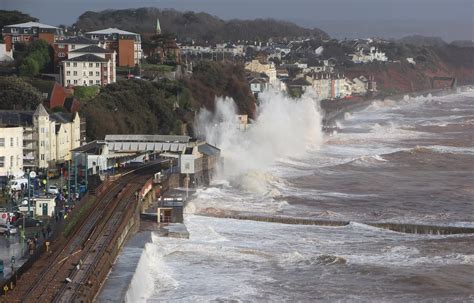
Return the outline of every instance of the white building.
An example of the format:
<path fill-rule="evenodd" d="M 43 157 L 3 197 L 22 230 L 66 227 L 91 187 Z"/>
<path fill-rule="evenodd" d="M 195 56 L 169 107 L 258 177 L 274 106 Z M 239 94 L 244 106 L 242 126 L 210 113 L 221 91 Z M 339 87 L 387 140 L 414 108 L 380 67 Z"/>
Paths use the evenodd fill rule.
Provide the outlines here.
<path fill-rule="evenodd" d="M 71 155 L 70 151 L 75 148 L 80 146 L 81 137 L 80 122 L 80 118 L 77 113 L 73 115 L 62 113 L 57 113 L 49 114 L 41 103 L 33 115 L 33 122 L 36 134 L 35 138 L 38 146 L 37 160 L 38 158 L 37 167 L 42 168 L 52 168 L 55 164 L 64 162 L 71 159 Z"/>
<path fill-rule="evenodd" d="M 350 55 L 354 63 L 367 63 L 376 61 L 383 62 L 389 61 L 388 60 L 385 53 L 380 51 L 375 47 L 373 47 L 373 46 L 369 48 L 365 47 L 358 47 L 355 53 Z"/>
<path fill-rule="evenodd" d="M 116 52 L 93 45 L 72 51 L 68 53 L 68 58 L 62 62 L 63 85 L 68 86 L 72 85 L 77 86 L 89 86 L 93 85 L 104 86 L 108 84 L 116 82 Z"/>
<path fill-rule="evenodd" d="M 8 51 L 6 49 L 6 44 L 2 43 L 0 43 L 0 62 L 10 62 L 14 60 L 13 57 L 13 52 L 12 50 Z"/>
<path fill-rule="evenodd" d="M 4 127 L 0 127 L 0 176 L 23 176 L 23 128 L 17 126 L 11 127 L 8 126 Z"/>
<path fill-rule="evenodd" d="M 368 80 L 366 77 L 362 76 L 352 79 L 352 93 L 355 95 L 363 95 L 367 94 L 368 88 Z"/>
<path fill-rule="evenodd" d="M 261 63 L 257 60 L 252 60 L 251 62 L 247 62 L 245 65 L 245 69 L 251 71 L 255 73 L 263 73 L 267 75 L 269 79 L 268 81 L 270 85 L 274 86 L 277 85 L 277 71 L 274 64 L 271 62 L 267 64 L 263 64 Z"/>

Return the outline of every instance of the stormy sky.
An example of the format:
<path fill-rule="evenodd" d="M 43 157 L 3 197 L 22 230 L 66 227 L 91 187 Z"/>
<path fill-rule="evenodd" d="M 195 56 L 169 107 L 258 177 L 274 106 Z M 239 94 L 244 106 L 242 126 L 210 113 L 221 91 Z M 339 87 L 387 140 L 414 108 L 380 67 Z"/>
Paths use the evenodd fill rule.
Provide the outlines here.
<path fill-rule="evenodd" d="M 19 10 L 39 18 L 41 22 L 53 25 L 64 24 L 72 24 L 80 14 L 88 10 L 97 11 L 108 9 L 116 9 L 145 7 L 172 8 L 183 11 L 190 10 L 198 12 L 206 12 L 224 19 L 235 19 L 273 18 L 291 21 L 306 27 L 318 27 L 326 31 L 335 38 L 373 37 L 397 38 L 408 35 L 417 34 L 441 37 L 447 41 L 462 39 L 474 40 L 474 0 L 173 0 L 15 0 L 0 0 L 0 9 Z"/>

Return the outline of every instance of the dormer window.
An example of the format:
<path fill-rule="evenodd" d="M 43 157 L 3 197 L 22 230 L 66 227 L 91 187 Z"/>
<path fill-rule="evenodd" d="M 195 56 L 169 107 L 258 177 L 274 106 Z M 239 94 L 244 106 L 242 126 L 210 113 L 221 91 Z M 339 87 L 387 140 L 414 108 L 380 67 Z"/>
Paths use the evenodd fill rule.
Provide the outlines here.
<path fill-rule="evenodd" d="M 11 31 L 11 33 L 18 33 L 18 29 L 16 28 L 12 28 Z"/>
<path fill-rule="evenodd" d="M 72 44 L 71 46 L 71 50 L 72 48 L 74 50 L 76 47 L 76 45 Z"/>
<path fill-rule="evenodd" d="M 25 28 L 24 31 L 24 33 L 28 33 L 28 29 Z"/>

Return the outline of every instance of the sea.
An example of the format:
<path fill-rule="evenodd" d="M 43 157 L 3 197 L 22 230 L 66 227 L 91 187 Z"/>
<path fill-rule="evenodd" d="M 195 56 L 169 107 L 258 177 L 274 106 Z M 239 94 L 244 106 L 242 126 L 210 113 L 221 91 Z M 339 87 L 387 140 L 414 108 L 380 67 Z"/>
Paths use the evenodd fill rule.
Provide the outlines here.
<path fill-rule="evenodd" d="M 208 141 L 222 148 L 223 166 L 210 187 L 199 189 L 185 209 L 185 223 L 190 235 L 189 239 L 164 238 L 152 232 L 143 247 L 131 253 L 125 249 L 119 259 L 136 258 L 137 266 L 129 269 L 132 278 L 122 299 L 128 302 L 474 302 L 474 233 L 448 235 L 403 233 L 367 225 L 372 222 L 445 226 L 474 227 L 474 90 L 467 86 L 448 93 L 428 94 L 373 101 L 363 108 L 342 114 L 328 131 L 323 132 L 321 123 L 324 113 L 313 95 L 305 95 L 296 101 L 277 92 L 268 92 L 261 96 L 256 119 L 247 131 L 234 131 L 231 122 L 236 109 L 231 99 L 220 99 L 215 113 L 201 113 L 197 126 Z M 322 226 L 275 223 L 223 218 L 226 214 L 232 215 L 240 214 L 341 221 L 349 221 L 345 226 Z"/>

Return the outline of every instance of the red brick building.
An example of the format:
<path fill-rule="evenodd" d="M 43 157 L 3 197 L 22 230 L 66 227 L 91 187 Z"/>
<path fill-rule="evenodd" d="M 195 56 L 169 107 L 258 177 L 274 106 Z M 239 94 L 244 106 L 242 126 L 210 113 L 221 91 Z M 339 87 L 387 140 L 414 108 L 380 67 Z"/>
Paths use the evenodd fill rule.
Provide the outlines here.
<path fill-rule="evenodd" d="M 69 37 L 64 39 L 58 40 L 53 44 L 54 54 L 54 66 L 56 71 L 58 71 L 60 66 L 60 62 L 68 58 L 68 54 L 69 52 L 77 50 L 93 45 L 97 46 L 99 44 L 98 42 L 82 36 L 75 37 Z"/>
<path fill-rule="evenodd" d="M 28 22 L 26 23 L 16 24 L 4 26 L 2 30 L 2 35 L 6 45 L 6 50 L 7 52 L 13 49 L 16 42 L 24 42 L 28 43 L 37 40 L 43 40 L 47 42 L 52 45 L 56 40 L 63 36 L 63 32 L 60 28 L 48 25 L 35 22 Z"/>
<path fill-rule="evenodd" d="M 117 66 L 132 67 L 140 63 L 142 56 L 141 38 L 139 34 L 125 31 L 115 28 L 110 28 L 101 30 L 89 32 L 85 34 L 86 37 L 98 42 L 102 46 L 108 49 L 117 51 Z"/>

